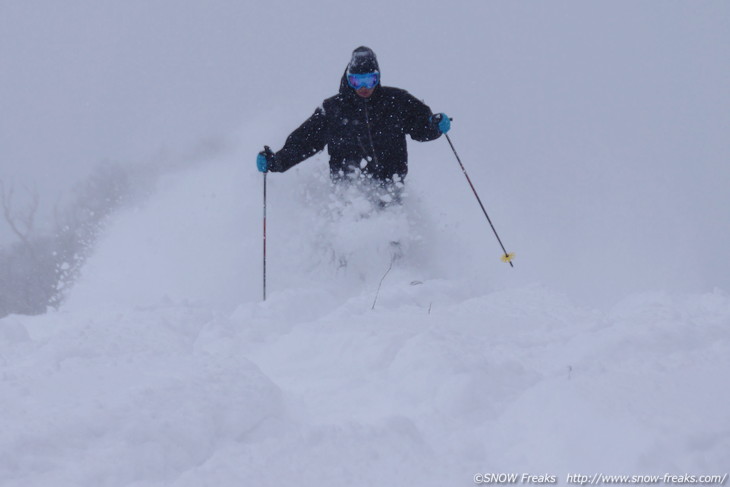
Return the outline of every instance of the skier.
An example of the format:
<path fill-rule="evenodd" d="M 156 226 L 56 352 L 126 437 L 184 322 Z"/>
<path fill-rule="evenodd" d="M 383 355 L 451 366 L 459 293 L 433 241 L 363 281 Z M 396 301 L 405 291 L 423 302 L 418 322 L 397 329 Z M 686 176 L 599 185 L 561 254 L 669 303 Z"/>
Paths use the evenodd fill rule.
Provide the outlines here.
<path fill-rule="evenodd" d="M 408 170 L 407 157 L 406 134 L 416 141 L 428 141 L 436 139 L 450 129 L 450 118 L 442 113 L 433 115 L 429 107 L 404 90 L 391 87 L 385 87 L 380 84 L 380 71 L 375 53 L 369 48 L 362 46 L 354 50 L 350 61 L 341 80 L 339 93 L 323 102 L 322 106 L 316 109 L 313 115 L 289 135 L 283 148 L 274 154 L 268 147 L 257 155 L 257 167 L 260 172 L 283 172 L 328 147 L 330 175 L 333 182 L 368 180 L 391 191 L 397 200 Z"/>

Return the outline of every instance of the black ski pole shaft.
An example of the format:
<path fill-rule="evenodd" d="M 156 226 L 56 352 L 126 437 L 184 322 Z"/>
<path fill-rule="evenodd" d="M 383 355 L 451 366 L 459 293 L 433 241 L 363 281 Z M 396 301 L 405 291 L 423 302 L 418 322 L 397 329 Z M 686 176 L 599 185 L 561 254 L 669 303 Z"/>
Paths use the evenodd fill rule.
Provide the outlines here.
<path fill-rule="evenodd" d="M 267 213 L 267 172 L 264 172 L 263 175 L 263 301 L 267 300 L 266 299 L 266 277 L 267 243 L 266 235 Z M 268 146 L 264 146 L 267 152 L 270 150 Z"/>
<path fill-rule="evenodd" d="M 266 206 L 267 190 L 267 174 L 268 173 L 264 172 L 263 177 L 263 300 L 266 300 L 266 236 L 267 204 Z"/>
<path fill-rule="evenodd" d="M 462 171 L 466 178 L 480 206 L 504 253 L 504 258 L 513 268 L 514 266 L 511 260 L 512 256 L 507 252 L 480 198 L 470 179 L 466 170 L 448 134 L 444 134 L 460 166 Z"/>

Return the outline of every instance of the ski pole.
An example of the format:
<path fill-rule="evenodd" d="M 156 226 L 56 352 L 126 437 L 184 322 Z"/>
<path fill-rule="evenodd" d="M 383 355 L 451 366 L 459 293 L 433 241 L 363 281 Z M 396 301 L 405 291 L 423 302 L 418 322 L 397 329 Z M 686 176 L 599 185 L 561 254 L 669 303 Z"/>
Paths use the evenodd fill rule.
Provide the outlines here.
<path fill-rule="evenodd" d="M 267 300 L 266 299 L 266 233 L 267 211 L 267 170 L 263 174 L 263 301 Z M 268 146 L 264 146 L 267 154 L 271 152 L 271 150 Z"/>
<path fill-rule="evenodd" d="M 266 204 L 267 182 L 267 174 L 265 171 L 263 174 L 263 301 L 267 300 L 266 299 Z"/>
<path fill-rule="evenodd" d="M 514 267 L 512 260 L 514 257 L 514 253 L 508 253 L 503 244 L 484 206 L 471 181 L 463 164 L 460 159 L 448 134 L 444 134 L 470 186 L 476 198 L 500 245 L 504 253 L 501 259 L 504 262 L 509 263 L 511 267 Z"/>

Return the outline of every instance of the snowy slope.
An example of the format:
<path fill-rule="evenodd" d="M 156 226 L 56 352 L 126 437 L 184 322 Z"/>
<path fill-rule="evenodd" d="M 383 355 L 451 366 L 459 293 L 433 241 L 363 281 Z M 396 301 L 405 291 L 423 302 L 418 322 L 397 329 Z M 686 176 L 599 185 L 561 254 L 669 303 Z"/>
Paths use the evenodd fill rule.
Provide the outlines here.
<path fill-rule="evenodd" d="M 490 473 L 547 475 L 566 485 L 569 475 L 725 475 L 730 469 L 730 344 L 729 173 L 730 129 L 728 2 L 520 2 L 331 2 L 133 1 L 113 3 L 79 0 L 72 2 L 4 2 L 0 8 L 0 96 L 0 179 L 21 184 L 32 175 L 49 213 L 56 195 L 100 160 L 150 163 L 149 173 L 163 172 L 147 199 L 136 199 L 112 217 L 61 309 L 39 317 L 11 316 L 0 319 L 0 487 L 152 486 L 466 486 Z M 364 43 L 377 51 L 385 85 L 402 87 L 455 119 L 450 134 L 509 251 L 517 253 L 514 270 L 499 261 L 501 252 L 444 140 L 409 145 L 408 192 L 404 208 L 374 213 L 364 195 L 332 193 L 323 155 L 268 180 L 268 300 L 261 303 L 262 181 L 252 162 L 264 143 L 278 150 L 288 134 L 336 89 L 351 50 Z M 191 162 L 188 154 L 212 146 L 224 149 Z"/>
<path fill-rule="evenodd" d="M 500 273 L 518 272 L 498 262 L 498 251 L 487 232 L 467 241 L 452 238 L 472 223 L 464 206 L 430 198 L 431 161 L 423 161 L 421 176 L 413 178 L 404 210 L 371 213 L 365 200 L 354 196 L 348 206 L 331 194 L 321 157 L 291 172 L 269 177 L 269 300 L 261 303 L 261 178 L 245 161 L 250 154 L 236 152 L 163 177 L 154 197 L 122 212 L 110 225 L 62 310 L 39 317 L 10 316 L 0 321 L 0 478 L 2 486 L 273 486 L 291 482 L 306 486 L 473 485 L 476 473 L 526 473 L 555 475 L 560 484 L 571 474 L 725 474 L 730 456 L 727 376 L 730 371 L 730 297 L 720 290 L 707 294 L 634 294 L 604 312 L 582 308 L 542 284 L 495 285 Z M 401 242 L 404 252 L 386 275 L 393 239 Z M 474 239 L 499 270 L 475 260 Z"/>

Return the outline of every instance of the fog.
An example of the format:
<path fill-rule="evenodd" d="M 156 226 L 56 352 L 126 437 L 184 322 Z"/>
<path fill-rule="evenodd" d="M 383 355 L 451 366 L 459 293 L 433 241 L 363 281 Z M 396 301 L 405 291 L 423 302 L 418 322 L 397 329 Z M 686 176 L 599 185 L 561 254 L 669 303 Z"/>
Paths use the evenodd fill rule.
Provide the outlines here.
<path fill-rule="evenodd" d="M 385 85 L 402 87 L 454 118 L 451 135 L 509 250 L 517 252 L 516 269 L 504 282 L 537 281 L 598 305 L 630 293 L 659 289 L 674 292 L 730 289 L 729 235 L 730 181 L 730 5 L 724 1 L 472 2 L 339 2 L 133 1 L 3 1 L 0 5 L 0 179 L 19 188 L 36 188 L 41 196 L 41 222 L 49 229 L 53 205 L 100 163 L 149 164 L 186 159 L 214 149 L 224 151 L 251 130 L 269 137 L 250 146 L 249 166 L 263 143 L 279 149 L 285 138 L 325 98 L 335 93 L 352 48 L 365 44 L 377 52 Z M 483 239 L 484 254 L 473 258 L 495 259 L 498 253 L 465 182 L 459 181 L 433 197 L 463 199 L 465 217 L 474 219 L 474 231 L 454 239 Z M 419 184 L 418 160 L 437 151 L 443 155 L 444 173 L 459 179 L 452 154 L 442 142 L 410 146 L 412 180 Z M 6 223 L 1 222 L 0 244 L 14 241 Z"/>

